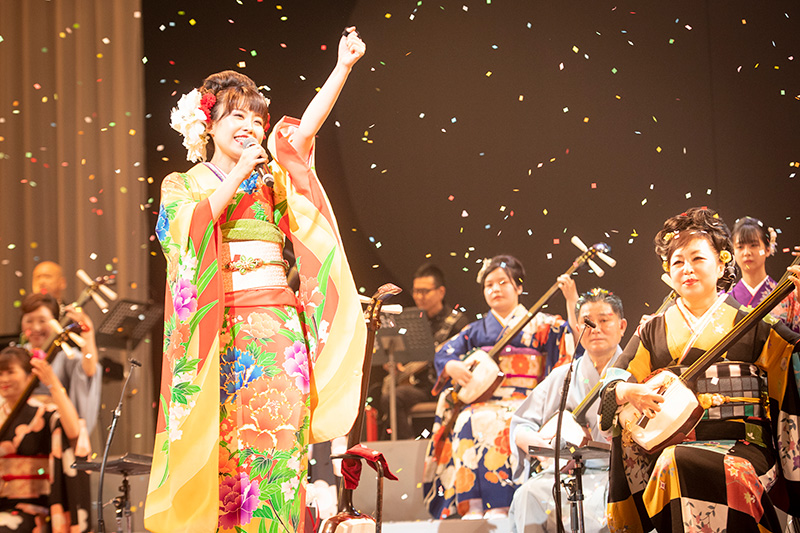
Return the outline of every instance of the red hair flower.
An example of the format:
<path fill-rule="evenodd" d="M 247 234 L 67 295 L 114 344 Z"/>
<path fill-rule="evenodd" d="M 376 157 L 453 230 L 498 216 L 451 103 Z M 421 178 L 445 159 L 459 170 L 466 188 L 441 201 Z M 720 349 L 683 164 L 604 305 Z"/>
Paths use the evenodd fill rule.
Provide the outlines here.
<path fill-rule="evenodd" d="M 204 112 L 207 121 L 211 121 L 211 116 L 210 109 L 214 106 L 216 102 L 216 98 L 214 94 L 209 92 L 204 94 L 201 98 L 200 105 L 200 109 Z"/>

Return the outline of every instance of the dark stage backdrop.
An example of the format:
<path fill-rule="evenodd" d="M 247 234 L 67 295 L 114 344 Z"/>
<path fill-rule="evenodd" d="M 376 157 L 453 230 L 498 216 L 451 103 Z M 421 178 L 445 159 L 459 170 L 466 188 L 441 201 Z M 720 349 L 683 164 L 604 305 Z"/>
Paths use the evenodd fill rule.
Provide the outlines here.
<path fill-rule="evenodd" d="M 599 284 L 620 295 L 634 324 L 668 293 L 651 240 L 665 218 L 697 205 L 716 208 L 731 227 L 737 217 L 752 215 L 779 229 L 779 249 L 800 242 L 798 223 L 800 140 L 800 6 L 797 2 L 623 1 L 409 1 L 263 2 L 255 0 L 186 2 L 144 0 L 148 174 L 153 177 L 151 227 L 155 222 L 159 180 L 170 171 L 189 168 L 179 135 L 168 128 L 170 108 L 208 73 L 233 67 L 270 88 L 273 121 L 286 113 L 298 117 L 334 65 L 337 40 L 345 25 L 356 24 L 369 49 L 356 66 L 331 117 L 319 134 L 317 168 L 337 214 L 356 282 L 367 294 L 387 280 L 409 289 L 412 273 L 421 262 L 431 259 L 447 272 L 449 303 L 464 305 L 472 316 L 487 309 L 475 278 L 481 258 L 504 252 L 518 256 L 528 268 L 523 303 L 532 304 L 579 253 L 568 241 L 573 234 L 587 242 L 607 241 L 619 265 L 600 280 L 583 270 L 577 280 L 580 291 Z M 766 265 L 777 278 L 791 258 L 782 251 Z M 163 261 L 155 245 L 153 267 L 163 281 Z M 563 299 L 554 299 L 550 310 L 564 314 Z"/>

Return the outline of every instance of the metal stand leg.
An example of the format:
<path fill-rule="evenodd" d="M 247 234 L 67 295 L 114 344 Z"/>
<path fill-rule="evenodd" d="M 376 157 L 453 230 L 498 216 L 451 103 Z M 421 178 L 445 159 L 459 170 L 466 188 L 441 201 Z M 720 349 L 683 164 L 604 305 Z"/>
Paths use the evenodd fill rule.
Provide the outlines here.
<path fill-rule="evenodd" d="M 584 497 L 582 485 L 582 475 L 585 467 L 581 457 L 577 455 L 574 459 L 575 466 L 572 471 L 574 479 L 563 483 L 568 492 L 568 500 L 571 506 L 571 529 L 572 533 L 585 533 L 583 503 Z"/>
<path fill-rule="evenodd" d="M 113 501 L 115 508 L 115 519 L 117 527 L 117 533 L 123 533 L 123 522 L 125 525 L 125 530 L 128 533 L 132 533 L 132 516 L 130 506 L 130 486 L 126 475 L 123 475 L 122 485 L 119 488 L 121 495 L 116 497 Z"/>

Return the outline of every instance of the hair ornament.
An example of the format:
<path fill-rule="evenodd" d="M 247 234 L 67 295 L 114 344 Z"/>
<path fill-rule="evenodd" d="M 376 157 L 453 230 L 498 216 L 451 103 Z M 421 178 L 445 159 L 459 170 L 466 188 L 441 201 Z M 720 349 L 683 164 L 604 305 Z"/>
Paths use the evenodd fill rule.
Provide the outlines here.
<path fill-rule="evenodd" d="M 482 261 L 482 265 L 478 272 L 476 280 L 477 283 L 482 283 L 484 276 L 488 274 L 488 270 L 492 262 L 492 258 L 483 258 Z"/>
<path fill-rule="evenodd" d="M 664 242 L 668 242 L 675 237 L 678 232 L 669 232 L 665 234 L 664 234 L 663 238 Z"/>
<path fill-rule="evenodd" d="M 196 88 L 188 93 L 181 96 L 176 107 L 172 109 L 170 116 L 170 126 L 183 135 L 183 145 L 187 150 L 187 160 L 192 162 L 205 161 L 206 157 L 206 146 L 208 139 L 206 132 L 206 127 L 210 117 L 210 110 L 216 102 L 216 97 L 210 92 L 202 96 Z"/>
<path fill-rule="evenodd" d="M 200 102 L 200 109 L 204 112 L 206 119 L 206 123 L 210 122 L 211 118 L 211 110 L 216 102 L 216 96 L 212 93 L 209 92 L 202 95 Z"/>
<path fill-rule="evenodd" d="M 663 260 L 662 263 L 662 267 L 664 271 L 668 274 L 669 274 L 670 270 L 669 264 L 668 264 L 667 260 Z"/>
<path fill-rule="evenodd" d="M 722 262 L 726 264 L 730 263 L 732 259 L 732 257 L 731 253 L 727 250 L 721 250 L 719 253 L 719 257 Z"/>
<path fill-rule="evenodd" d="M 767 227 L 767 231 L 769 235 L 769 246 L 768 255 L 774 255 L 777 251 L 777 233 L 775 229 L 771 227 Z"/>

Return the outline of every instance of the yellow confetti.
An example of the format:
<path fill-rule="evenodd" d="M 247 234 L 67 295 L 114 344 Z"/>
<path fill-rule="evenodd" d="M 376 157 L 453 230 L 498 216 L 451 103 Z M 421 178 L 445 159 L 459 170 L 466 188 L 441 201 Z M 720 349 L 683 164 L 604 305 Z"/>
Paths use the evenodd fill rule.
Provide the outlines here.
<path fill-rule="evenodd" d="M 490 77 L 492 74 L 492 72 L 491 71 L 487 71 L 486 76 L 486 77 Z"/>

